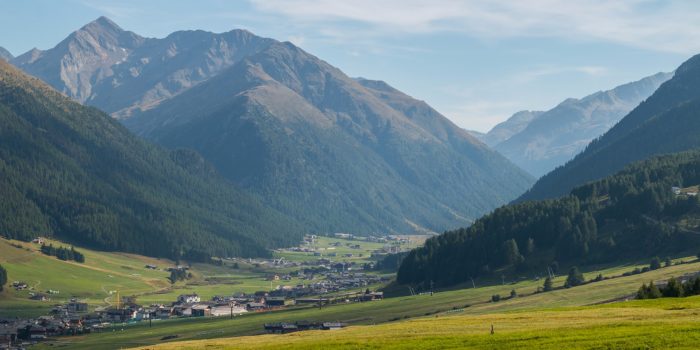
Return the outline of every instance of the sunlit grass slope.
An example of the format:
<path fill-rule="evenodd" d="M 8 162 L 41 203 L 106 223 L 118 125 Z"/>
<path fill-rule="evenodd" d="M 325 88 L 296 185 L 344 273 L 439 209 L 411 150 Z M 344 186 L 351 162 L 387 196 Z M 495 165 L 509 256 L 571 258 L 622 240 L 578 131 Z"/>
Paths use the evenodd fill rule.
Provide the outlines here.
<path fill-rule="evenodd" d="M 336 349 L 565 349 L 647 349 L 655 348 L 696 349 L 700 343 L 700 297 L 683 299 L 671 299 L 622 302 L 607 305 L 573 308 L 551 309 L 498 313 L 476 316 L 468 315 L 436 316 L 374 326 L 356 326 L 336 331 L 313 331 L 282 335 L 267 335 L 199 341 L 179 342 L 147 347 L 143 349 Z M 495 333 L 491 335 L 491 324 Z"/>

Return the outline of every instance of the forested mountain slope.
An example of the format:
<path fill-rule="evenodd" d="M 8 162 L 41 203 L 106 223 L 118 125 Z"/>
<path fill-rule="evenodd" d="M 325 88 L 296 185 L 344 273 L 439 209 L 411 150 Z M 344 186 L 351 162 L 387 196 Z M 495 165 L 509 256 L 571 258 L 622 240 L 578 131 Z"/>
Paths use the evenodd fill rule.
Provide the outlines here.
<path fill-rule="evenodd" d="M 301 237 L 301 229 L 294 221 L 275 211 L 265 207 L 256 199 L 236 189 L 216 173 L 210 165 L 194 152 L 181 150 L 168 151 L 148 143 L 133 135 L 115 120 L 96 109 L 73 102 L 38 80 L 27 76 L 4 61 L 0 61 L 0 200 L 0 234 L 10 238 L 28 239 L 45 235 L 54 236 L 73 243 L 102 249 L 135 252 L 153 256 L 194 259 L 206 259 L 213 255 L 236 255 L 245 256 L 268 255 L 266 248 L 297 242 Z"/>
<path fill-rule="evenodd" d="M 502 207 L 478 220 L 470 227 L 448 232 L 428 240 L 423 247 L 413 250 L 403 261 L 398 273 L 398 281 L 402 283 L 427 283 L 431 281 L 444 285 L 456 284 L 477 277 L 496 278 L 502 274 L 542 274 L 548 266 L 567 265 L 581 265 L 609 262 L 621 263 L 629 260 L 677 253 L 700 247 L 700 203 L 697 193 L 700 182 L 700 151 L 694 151 L 660 157 L 636 163 L 615 175 L 574 189 L 570 195 L 558 199 L 525 202 Z M 680 187 L 679 194 L 672 192 L 672 187 Z"/>

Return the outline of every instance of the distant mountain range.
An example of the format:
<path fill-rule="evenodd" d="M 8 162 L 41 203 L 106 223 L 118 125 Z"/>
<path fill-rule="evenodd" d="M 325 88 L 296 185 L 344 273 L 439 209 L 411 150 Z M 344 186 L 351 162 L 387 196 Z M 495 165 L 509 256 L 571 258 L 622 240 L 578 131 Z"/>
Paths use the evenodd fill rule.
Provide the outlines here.
<path fill-rule="evenodd" d="M 383 82 L 350 78 L 338 69 L 293 45 L 259 37 L 241 29 L 219 34 L 197 31 L 176 32 L 163 39 L 144 38 L 120 28 L 104 16 L 73 33 L 55 47 L 45 51 L 33 50 L 12 60 L 13 64 L 40 78 L 77 101 L 103 109 L 122 121 L 136 133 L 171 148 L 189 148 L 201 153 L 226 178 L 263 199 L 265 203 L 299 220 L 309 231 L 408 232 L 435 231 L 463 225 L 524 192 L 533 181 L 532 177 L 455 125 L 425 103 L 404 94 Z"/>
<path fill-rule="evenodd" d="M 144 38 L 129 31 L 125 31 L 109 19 L 101 17 L 69 35 L 54 48 L 44 51 L 34 49 L 13 59 L 11 63 L 31 74 L 40 78 L 68 96 L 82 103 L 96 106 L 118 118 L 126 118 L 145 109 L 149 109 L 161 102 L 219 73 L 244 57 L 259 51 L 271 44 L 274 40 L 261 38 L 243 30 L 234 30 L 226 33 L 218 34 L 201 31 L 182 31 L 174 33 L 163 39 Z"/>
<path fill-rule="evenodd" d="M 634 82 L 619 86 L 611 90 L 598 92 L 580 99 L 569 98 L 549 111 L 520 111 L 504 122 L 499 124 L 487 133 L 477 137 L 502 154 L 517 165 L 536 177 L 540 177 L 571 159 L 580 152 L 593 140 L 603 134 L 640 103 L 648 97 L 664 82 L 672 77 L 673 73 L 659 73 Z"/>
<path fill-rule="evenodd" d="M 224 179 L 196 153 L 184 150 L 170 151 L 141 140 L 112 118 L 94 108 L 86 107 L 68 99 L 39 80 L 30 77 L 0 59 L 0 199 L 0 232 L 5 237 L 27 240 L 47 235 L 85 246 L 190 260 L 207 260 L 212 256 L 263 256 L 269 254 L 267 249 L 291 244 L 301 239 L 303 230 L 296 221 L 261 204 L 258 199 L 240 190 Z"/>
<path fill-rule="evenodd" d="M 675 72 L 674 77 L 662 84 L 652 95 L 633 110 L 611 129 L 602 136 L 589 144 L 586 149 L 569 162 L 544 176 L 526 193 L 518 200 L 528 200 L 558 197 L 567 193 L 576 186 L 612 174 L 631 162 L 648 158 L 654 155 L 688 150 L 700 147 L 700 119 L 697 114 L 700 109 L 700 55 L 693 57 L 681 65 Z"/>

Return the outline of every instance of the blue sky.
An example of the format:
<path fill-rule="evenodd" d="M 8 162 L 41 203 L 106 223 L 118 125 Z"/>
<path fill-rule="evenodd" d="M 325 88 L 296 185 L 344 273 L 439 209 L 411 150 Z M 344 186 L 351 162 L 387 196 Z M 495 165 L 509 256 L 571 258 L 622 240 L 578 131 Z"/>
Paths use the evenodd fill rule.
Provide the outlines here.
<path fill-rule="evenodd" d="M 523 0 L 504 1 L 468 0 L 352 0 L 199 0 L 195 1 L 133 0 L 110 1 L 66 0 L 0 0 L 0 45 L 17 55 L 35 47 L 46 49 L 52 47 L 74 30 L 102 15 L 109 17 L 123 28 L 147 37 L 163 37 L 176 30 L 197 29 L 222 32 L 237 28 L 247 29 L 258 35 L 290 41 L 341 69 L 351 76 L 384 80 L 399 89 L 430 104 L 463 128 L 485 131 L 517 111 L 549 109 L 567 97 L 580 97 L 662 71 L 671 71 L 690 56 L 700 52 L 700 2 L 636 0 L 619 1 Z"/>

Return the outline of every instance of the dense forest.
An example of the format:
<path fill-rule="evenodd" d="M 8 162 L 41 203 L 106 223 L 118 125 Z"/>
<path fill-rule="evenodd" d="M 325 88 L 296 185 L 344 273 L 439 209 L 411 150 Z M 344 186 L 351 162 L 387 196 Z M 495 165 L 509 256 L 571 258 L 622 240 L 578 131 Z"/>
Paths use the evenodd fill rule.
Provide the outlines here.
<path fill-rule="evenodd" d="M 298 242 L 303 235 L 299 224 L 276 211 L 265 207 L 255 198 L 242 192 L 219 176 L 197 153 L 184 150 L 168 151 L 141 140 L 101 111 L 72 102 L 36 79 L 31 78 L 0 60 L 0 199 L 0 236 L 28 241 L 38 236 L 55 237 L 80 246 L 189 260 L 207 260 L 212 256 L 266 256 L 269 248 Z"/>
<path fill-rule="evenodd" d="M 575 188 L 568 196 L 553 200 L 534 201 L 504 206 L 476 221 L 472 226 L 455 230 L 427 240 L 424 246 L 411 251 L 401 264 L 397 277 L 399 282 L 416 284 L 432 282 L 442 285 L 454 284 L 478 277 L 495 277 L 503 274 L 520 275 L 532 272 L 543 274 L 549 266 L 593 264 L 679 252 L 700 245 L 700 203 L 697 196 L 673 192 L 672 187 L 687 187 L 700 184 L 700 151 L 695 151 L 658 157 L 630 165 L 616 175 Z"/>

